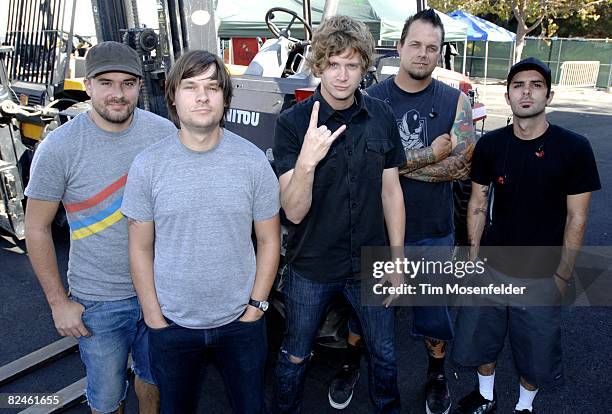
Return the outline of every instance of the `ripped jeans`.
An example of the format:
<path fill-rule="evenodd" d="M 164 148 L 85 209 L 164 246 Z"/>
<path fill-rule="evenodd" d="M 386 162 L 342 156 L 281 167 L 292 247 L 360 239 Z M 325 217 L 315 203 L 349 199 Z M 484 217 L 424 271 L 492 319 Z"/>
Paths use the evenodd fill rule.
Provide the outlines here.
<path fill-rule="evenodd" d="M 397 367 L 395 350 L 394 307 L 387 308 L 380 306 L 361 306 L 360 282 L 352 280 L 329 283 L 317 283 L 304 278 L 290 268 L 288 277 L 284 285 L 285 307 L 287 328 L 275 370 L 273 406 L 271 410 L 275 413 L 299 413 L 301 408 L 304 378 L 316 334 L 325 314 L 327 306 L 336 295 L 343 294 L 355 311 L 363 330 L 365 343 L 367 347 L 368 375 L 370 397 L 376 413 L 399 413 L 400 409 L 399 395 L 397 383 Z M 291 355 L 303 360 L 299 364 L 291 361 Z"/>

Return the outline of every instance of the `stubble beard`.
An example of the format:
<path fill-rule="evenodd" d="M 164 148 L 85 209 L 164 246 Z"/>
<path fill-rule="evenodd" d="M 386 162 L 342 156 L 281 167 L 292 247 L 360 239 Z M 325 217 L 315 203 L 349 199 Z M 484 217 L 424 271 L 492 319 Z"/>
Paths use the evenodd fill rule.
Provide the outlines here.
<path fill-rule="evenodd" d="M 111 123 L 117 124 L 121 124 L 125 122 L 133 115 L 136 106 L 136 102 L 131 103 L 124 99 L 119 100 L 108 100 L 101 104 L 92 101 L 92 105 L 94 109 L 98 114 L 102 118 L 107 121 Z M 112 111 L 106 107 L 113 103 L 127 104 L 127 107 L 122 111 Z"/>
<path fill-rule="evenodd" d="M 407 72 L 410 77 L 415 80 L 419 81 L 424 80 L 432 76 L 433 71 L 425 71 L 417 72 L 412 70 L 408 70 Z"/>
<path fill-rule="evenodd" d="M 521 113 L 520 111 L 521 109 L 519 106 L 518 110 L 514 110 L 512 115 L 516 118 L 523 119 L 529 119 L 538 117 L 545 113 L 545 107 L 535 112 L 525 112 Z"/>

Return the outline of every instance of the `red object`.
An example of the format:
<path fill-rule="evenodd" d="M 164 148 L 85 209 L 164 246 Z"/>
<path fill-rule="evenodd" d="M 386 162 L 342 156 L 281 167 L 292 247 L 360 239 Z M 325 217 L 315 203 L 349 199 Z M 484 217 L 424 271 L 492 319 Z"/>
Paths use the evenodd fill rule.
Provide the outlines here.
<path fill-rule="evenodd" d="M 310 87 L 308 88 L 296 89 L 295 92 L 296 101 L 299 102 L 308 98 L 313 95 L 316 88 L 317 87 Z"/>
<path fill-rule="evenodd" d="M 498 184 L 503 185 L 505 182 L 505 180 L 503 176 L 499 176 L 497 180 Z"/>
<path fill-rule="evenodd" d="M 234 37 L 232 39 L 233 61 L 234 64 L 248 66 L 253 58 L 258 53 L 259 49 L 259 44 L 256 38 L 242 38 Z"/>
<path fill-rule="evenodd" d="M 543 150 L 539 150 L 541 151 L 536 151 L 535 154 L 538 158 L 543 158 L 545 154 Z"/>

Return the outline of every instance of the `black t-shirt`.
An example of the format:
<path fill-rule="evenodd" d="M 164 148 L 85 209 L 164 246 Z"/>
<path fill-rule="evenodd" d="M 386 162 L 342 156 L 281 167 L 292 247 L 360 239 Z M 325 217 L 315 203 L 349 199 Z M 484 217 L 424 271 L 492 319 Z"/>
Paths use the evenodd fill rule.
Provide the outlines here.
<path fill-rule="evenodd" d="M 460 91 L 434 79 L 426 89 L 415 93 L 406 92 L 397 86 L 392 76 L 366 90 L 369 95 L 387 102 L 392 108 L 404 150 L 414 150 L 429 146 L 438 136 L 451 131 L 455 119 Z M 442 182 L 424 182 L 400 176 L 400 181 L 403 191 L 406 213 L 405 240 L 411 242 L 427 239 L 447 236 L 453 232 L 453 212 L 452 181 Z"/>
<path fill-rule="evenodd" d="M 472 180 L 480 185 L 493 186 L 491 197 L 491 220 L 483 235 L 482 246 L 562 246 L 567 212 L 567 196 L 598 190 L 601 186 L 592 148 L 586 138 L 556 125 L 551 125 L 543 135 L 531 140 L 524 140 L 515 136 L 511 125 L 484 135 L 477 143 L 473 154 L 471 176 Z M 521 256 L 521 262 L 528 263 L 530 258 Z M 534 256 L 533 261 L 539 260 Z"/>
<path fill-rule="evenodd" d="M 320 102 L 318 125 L 326 125 L 332 132 L 344 124 L 348 126 L 343 134 L 335 140 L 327 154 L 316 167 L 312 193 L 311 208 L 303 220 L 297 225 L 285 220 L 289 233 L 287 249 L 288 260 L 297 272 L 308 279 L 320 282 L 332 282 L 359 276 L 361 264 L 361 246 L 387 246 L 385 225 L 381 194 L 383 170 L 403 165 L 406 161 L 392 112 L 384 102 L 363 95 L 357 90 L 355 105 L 343 111 L 334 111 L 321 96 L 319 87 L 311 98 L 297 104 L 281 114 L 277 120 L 275 131 L 274 158 L 278 176 L 294 169 L 309 123 L 313 105 L 316 100 Z"/>

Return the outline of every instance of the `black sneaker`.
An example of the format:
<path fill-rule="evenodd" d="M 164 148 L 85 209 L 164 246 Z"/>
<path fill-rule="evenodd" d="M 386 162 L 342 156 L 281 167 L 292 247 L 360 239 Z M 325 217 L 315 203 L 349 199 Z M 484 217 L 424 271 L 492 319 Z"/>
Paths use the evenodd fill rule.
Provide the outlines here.
<path fill-rule="evenodd" d="M 451 400 L 447 380 L 443 373 L 431 375 L 427 381 L 425 390 L 426 398 L 426 414 L 445 414 L 449 413 L 451 406 Z"/>
<path fill-rule="evenodd" d="M 496 393 L 494 392 L 492 401 L 485 399 L 480 393 L 478 389 L 476 389 L 459 401 L 456 409 L 453 413 L 458 414 L 483 414 L 495 412 L 496 406 Z"/>
<path fill-rule="evenodd" d="M 360 375 L 358 366 L 346 364 L 342 366 L 330 384 L 328 394 L 329 402 L 332 407 L 336 409 L 344 409 L 349 405 L 353 395 L 353 391 L 355 386 L 358 381 Z"/>

